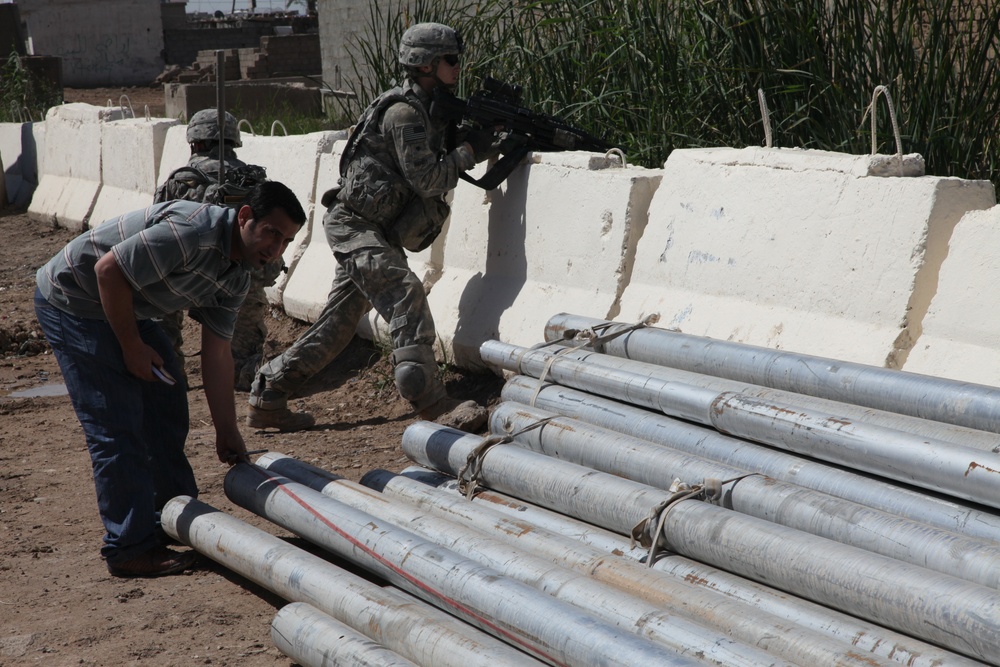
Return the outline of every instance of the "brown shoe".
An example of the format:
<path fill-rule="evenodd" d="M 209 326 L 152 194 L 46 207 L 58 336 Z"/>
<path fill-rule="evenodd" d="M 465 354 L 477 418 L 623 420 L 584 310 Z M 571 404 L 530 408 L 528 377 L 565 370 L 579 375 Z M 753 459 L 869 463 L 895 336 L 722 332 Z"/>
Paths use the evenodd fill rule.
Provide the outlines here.
<path fill-rule="evenodd" d="M 258 429 L 275 429 L 282 432 L 289 432 L 305 430 L 311 428 L 315 423 L 315 419 L 306 412 L 293 412 L 286 408 L 281 408 L 269 410 L 250 405 L 247 420 L 248 427 Z"/>
<path fill-rule="evenodd" d="M 193 565 L 197 554 L 193 552 L 179 552 L 160 546 L 152 549 L 132 559 L 119 563 L 107 563 L 108 572 L 113 576 L 125 578 L 146 577 L 158 577 L 180 573 Z"/>
<path fill-rule="evenodd" d="M 421 418 L 429 421 L 433 421 L 441 425 L 470 433 L 478 431 L 486 422 L 488 415 L 488 411 L 474 401 L 470 400 L 463 401 L 451 398 L 445 398 L 420 411 Z"/>

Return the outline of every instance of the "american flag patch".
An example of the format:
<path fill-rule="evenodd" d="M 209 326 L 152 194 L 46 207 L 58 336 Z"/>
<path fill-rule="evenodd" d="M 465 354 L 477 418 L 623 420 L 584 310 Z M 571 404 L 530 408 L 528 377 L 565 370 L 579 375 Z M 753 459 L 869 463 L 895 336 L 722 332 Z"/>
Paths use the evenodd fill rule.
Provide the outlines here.
<path fill-rule="evenodd" d="M 408 144 L 426 141 L 426 131 L 424 126 L 405 126 L 402 131 L 402 135 L 404 143 Z"/>

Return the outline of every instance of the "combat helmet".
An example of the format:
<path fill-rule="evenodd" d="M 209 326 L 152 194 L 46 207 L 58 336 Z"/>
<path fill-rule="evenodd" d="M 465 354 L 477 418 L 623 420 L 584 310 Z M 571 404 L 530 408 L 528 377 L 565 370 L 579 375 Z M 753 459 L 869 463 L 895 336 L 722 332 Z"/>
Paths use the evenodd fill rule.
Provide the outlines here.
<path fill-rule="evenodd" d="M 186 136 L 189 144 L 200 142 L 219 142 L 219 130 L 216 109 L 204 109 L 193 114 L 187 126 Z M 237 148 L 242 146 L 237 120 L 231 113 L 225 111 L 224 138 L 227 145 Z"/>
<path fill-rule="evenodd" d="M 404 32 L 399 48 L 399 63 L 406 67 L 414 68 L 431 65 L 435 58 L 450 54 L 462 54 L 464 47 L 463 42 L 460 34 L 449 26 L 438 23 L 420 23 L 412 26 Z"/>

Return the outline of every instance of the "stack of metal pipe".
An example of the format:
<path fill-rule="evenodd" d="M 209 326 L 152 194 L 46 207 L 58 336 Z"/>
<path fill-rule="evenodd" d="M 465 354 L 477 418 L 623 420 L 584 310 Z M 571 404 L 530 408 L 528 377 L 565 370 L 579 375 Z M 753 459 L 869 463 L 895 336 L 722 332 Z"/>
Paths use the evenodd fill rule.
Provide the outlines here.
<path fill-rule="evenodd" d="M 276 452 L 234 467 L 226 478 L 226 493 L 234 502 L 358 565 L 394 586 L 371 596 L 373 606 L 406 599 L 407 620 L 380 620 L 361 602 L 324 600 L 327 591 L 361 589 L 341 571 L 331 577 L 306 558 L 260 536 L 226 545 L 217 513 L 189 499 L 175 499 L 163 513 L 167 531 L 298 605 L 282 610 L 271 629 L 277 645 L 301 664 L 453 664 L 480 664 L 629 665 L 1000 665 L 1000 389 L 563 314 L 550 319 L 543 344 L 529 349 L 491 341 L 481 346 L 483 361 L 510 374 L 486 438 L 419 421 L 404 432 L 402 449 L 417 466 L 400 474 L 375 469 L 356 484 Z M 333 663 L 333 650 L 352 656 Z"/>

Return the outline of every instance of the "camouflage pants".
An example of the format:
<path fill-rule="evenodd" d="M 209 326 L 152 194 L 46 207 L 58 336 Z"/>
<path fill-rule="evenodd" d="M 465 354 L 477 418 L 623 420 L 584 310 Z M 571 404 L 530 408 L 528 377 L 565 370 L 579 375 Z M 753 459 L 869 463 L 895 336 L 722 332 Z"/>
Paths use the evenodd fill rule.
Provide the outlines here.
<path fill-rule="evenodd" d="M 412 345 L 433 345 L 436 336 L 432 317 L 421 280 L 409 269 L 404 252 L 388 245 L 334 253 L 339 264 L 326 305 L 313 325 L 286 351 L 263 366 L 259 371 L 264 380 L 264 386 L 254 386 L 254 393 L 266 391 L 259 407 L 267 407 L 270 400 L 280 403 L 333 361 L 350 342 L 362 317 L 373 307 L 388 323 L 394 349 Z"/>
<path fill-rule="evenodd" d="M 245 300 L 238 314 L 231 346 L 232 355 L 234 362 L 234 382 L 237 389 L 248 392 L 263 357 L 263 350 L 268 330 L 265 322 L 268 306 L 264 288 L 274 284 L 284 265 L 280 262 L 274 262 L 261 269 L 251 270 L 251 284 Z M 183 311 L 178 311 L 162 318 L 161 324 L 179 358 L 183 360 Z"/>

